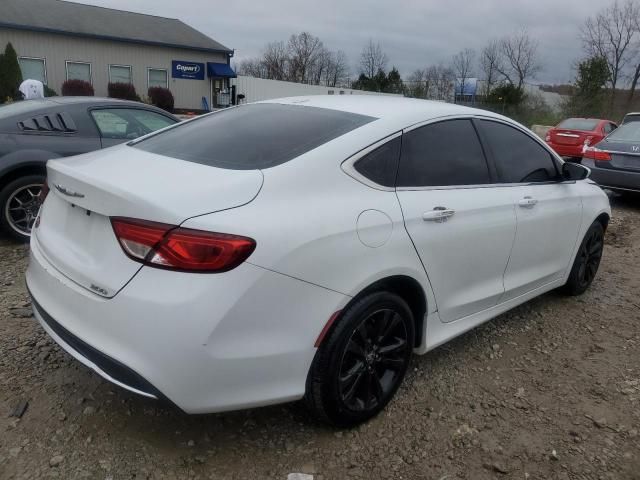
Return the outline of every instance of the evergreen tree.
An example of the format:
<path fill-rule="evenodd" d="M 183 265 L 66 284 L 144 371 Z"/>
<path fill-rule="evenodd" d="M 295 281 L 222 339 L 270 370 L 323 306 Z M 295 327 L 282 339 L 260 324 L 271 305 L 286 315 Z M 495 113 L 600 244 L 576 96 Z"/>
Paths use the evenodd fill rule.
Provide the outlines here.
<path fill-rule="evenodd" d="M 4 54 L 0 56 L 0 102 L 4 102 L 8 99 L 13 100 L 18 100 L 22 98 L 19 87 L 22 82 L 22 76 L 16 52 L 11 43 L 7 43 Z"/>

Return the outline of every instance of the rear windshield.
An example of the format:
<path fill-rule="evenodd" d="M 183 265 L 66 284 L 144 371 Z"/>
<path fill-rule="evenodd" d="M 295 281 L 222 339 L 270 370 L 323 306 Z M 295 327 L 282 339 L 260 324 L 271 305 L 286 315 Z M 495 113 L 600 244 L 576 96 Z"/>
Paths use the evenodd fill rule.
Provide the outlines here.
<path fill-rule="evenodd" d="M 636 121 L 624 124 L 615 130 L 607 136 L 607 140 L 617 141 L 640 142 L 640 122 Z"/>
<path fill-rule="evenodd" d="M 346 133 L 374 120 L 376 118 L 340 111 L 306 106 L 273 104 L 252 104 L 224 110 L 170 129 L 130 145 L 145 151 L 221 168 L 241 170 L 269 168 L 286 162 Z"/>
<path fill-rule="evenodd" d="M 562 121 L 558 126 L 558 128 L 568 129 L 572 130 L 576 130 L 591 131 L 595 129 L 600 121 L 592 119 L 586 119 L 572 118 Z"/>

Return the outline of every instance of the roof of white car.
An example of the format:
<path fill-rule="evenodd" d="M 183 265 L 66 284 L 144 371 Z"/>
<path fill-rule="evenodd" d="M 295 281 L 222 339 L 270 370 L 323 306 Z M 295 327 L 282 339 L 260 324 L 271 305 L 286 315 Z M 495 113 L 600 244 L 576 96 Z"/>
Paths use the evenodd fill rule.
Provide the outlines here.
<path fill-rule="evenodd" d="M 268 100 L 260 103 L 275 103 L 317 107 L 343 111 L 385 119 L 393 119 L 408 124 L 429 120 L 442 117 L 461 115 L 480 115 L 488 117 L 505 118 L 497 114 L 491 112 L 443 102 L 407 98 L 396 96 L 370 95 L 363 94 L 361 95 L 319 95 L 292 97 Z"/>

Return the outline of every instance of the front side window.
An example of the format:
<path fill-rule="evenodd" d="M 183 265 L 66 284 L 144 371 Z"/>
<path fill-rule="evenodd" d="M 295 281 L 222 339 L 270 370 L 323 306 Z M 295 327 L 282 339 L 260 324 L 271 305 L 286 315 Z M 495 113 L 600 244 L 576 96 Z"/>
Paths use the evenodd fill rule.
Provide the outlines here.
<path fill-rule="evenodd" d="M 106 109 L 92 110 L 91 114 L 97 125 L 102 137 L 118 139 L 129 140 L 134 139 L 175 123 L 169 118 L 156 113 L 142 110 L 121 108 L 115 109 Z"/>
<path fill-rule="evenodd" d="M 354 165 L 354 169 L 361 175 L 371 181 L 379 185 L 389 187 L 394 187 L 395 183 L 401 146 L 401 138 L 397 137 L 381 146 L 359 159 Z"/>
<path fill-rule="evenodd" d="M 244 105 L 227 109 L 192 120 L 133 144 L 134 148 L 191 162 L 222 168 L 238 170 L 265 169 L 285 163 L 328 142 L 376 119 L 372 117 L 336 110 L 299 105 L 265 104 Z"/>
<path fill-rule="evenodd" d="M 469 119 L 460 119 L 441 122 L 424 126 L 404 134 L 402 142 L 402 150 L 398 175 L 397 187 L 403 187 L 477 185 L 490 183 L 490 176 L 487 163 L 481 145 L 474 127 Z"/>
<path fill-rule="evenodd" d="M 86 62 L 77 62 L 68 61 L 66 64 L 66 68 L 67 80 L 81 80 L 92 84 L 91 71 L 91 64 Z"/>
<path fill-rule="evenodd" d="M 148 68 L 148 88 L 157 87 L 168 88 L 168 75 L 166 69 L 158 69 Z"/>
<path fill-rule="evenodd" d="M 47 84 L 45 60 L 40 58 L 19 57 L 19 65 L 21 70 L 22 76 L 24 80 L 28 79 L 37 80 L 43 83 L 43 84 Z"/>
<path fill-rule="evenodd" d="M 485 120 L 478 121 L 483 135 L 492 153 L 502 183 L 518 183 L 545 182 L 557 180 L 558 172 L 551 154 L 536 141 L 525 133 L 515 128 L 502 123 Z"/>
<path fill-rule="evenodd" d="M 109 81 L 112 83 L 132 83 L 132 73 L 131 66 L 115 65 L 109 65 Z"/>

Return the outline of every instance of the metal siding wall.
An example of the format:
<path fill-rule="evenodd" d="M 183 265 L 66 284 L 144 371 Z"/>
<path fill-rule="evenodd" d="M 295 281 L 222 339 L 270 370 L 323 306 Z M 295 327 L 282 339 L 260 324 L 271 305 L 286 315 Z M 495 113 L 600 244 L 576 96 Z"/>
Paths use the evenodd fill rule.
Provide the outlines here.
<path fill-rule="evenodd" d="M 167 70 L 169 88 L 174 95 L 176 108 L 201 109 L 201 99 L 204 95 L 210 103 L 210 79 L 199 80 L 171 79 L 171 60 L 179 60 L 203 63 L 210 62 L 226 63 L 226 55 L 218 54 L 121 42 L 116 42 L 46 33 L 0 28 L 0 49 L 4 50 L 6 43 L 11 42 L 19 56 L 45 58 L 46 64 L 48 86 L 60 94 L 62 84 L 66 79 L 65 61 L 79 61 L 91 63 L 93 85 L 96 96 L 107 96 L 108 72 L 108 64 L 131 65 L 133 82 L 139 96 L 147 96 L 147 68 L 161 68 Z"/>
<path fill-rule="evenodd" d="M 333 91 L 335 95 L 339 95 L 342 90 L 345 95 L 395 95 L 375 92 L 370 92 L 345 88 L 317 86 L 283 81 L 265 79 L 243 76 L 239 76 L 235 79 L 231 79 L 231 85 L 236 85 L 236 94 L 245 94 L 245 102 L 251 102 L 291 96 L 316 95 L 328 95 L 329 91 Z"/>

